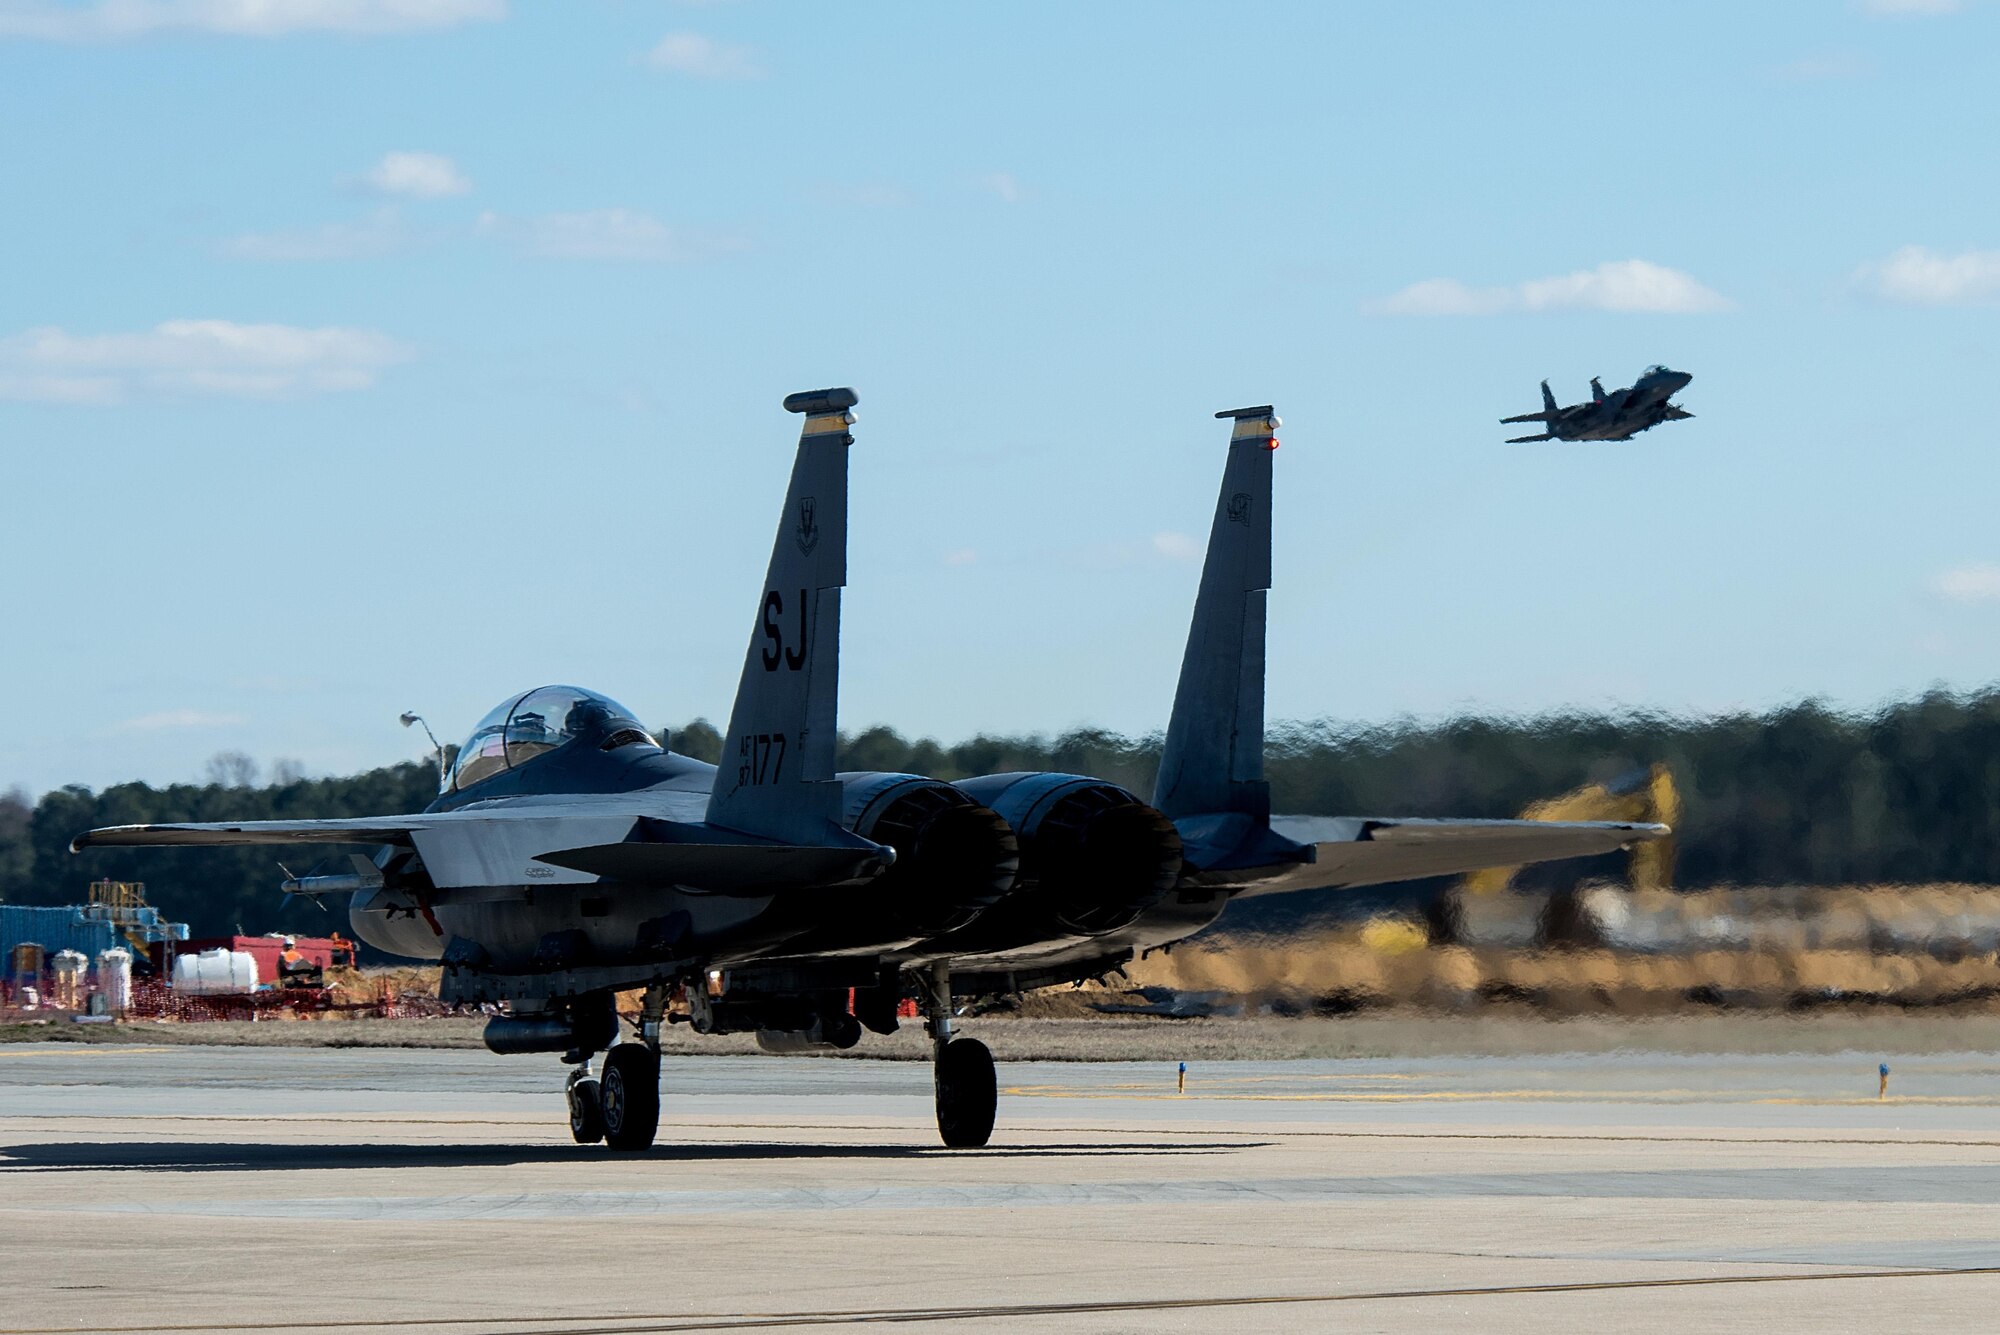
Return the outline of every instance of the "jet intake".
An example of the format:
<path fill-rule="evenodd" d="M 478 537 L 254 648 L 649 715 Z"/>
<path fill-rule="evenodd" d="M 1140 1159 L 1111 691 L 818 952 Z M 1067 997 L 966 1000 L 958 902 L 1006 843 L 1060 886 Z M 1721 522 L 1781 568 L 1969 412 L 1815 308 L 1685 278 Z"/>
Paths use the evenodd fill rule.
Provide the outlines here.
<path fill-rule="evenodd" d="M 1020 889 L 1005 902 L 1008 924 L 1041 924 L 1061 934 L 1096 936 L 1127 926 L 1168 894 L 1178 882 L 1183 868 L 1181 841 L 1175 827 L 1162 813 L 1121 787 L 1098 780 L 1062 774 L 1012 774 L 969 780 L 956 786 L 976 800 L 985 800 L 1014 827 L 1022 848 Z"/>
<path fill-rule="evenodd" d="M 966 925 L 1014 888 L 1021 856 L 1013 829 L 999 815 L 948 784 L 914 775 L 886 773 L 842 774 L 848 828 L 857 835 L 892 847 L 898 856 L 892 868 L 859 894 L 855 915 L 884 922 L 888 936 L 914 938 L 933 936 Z"/>

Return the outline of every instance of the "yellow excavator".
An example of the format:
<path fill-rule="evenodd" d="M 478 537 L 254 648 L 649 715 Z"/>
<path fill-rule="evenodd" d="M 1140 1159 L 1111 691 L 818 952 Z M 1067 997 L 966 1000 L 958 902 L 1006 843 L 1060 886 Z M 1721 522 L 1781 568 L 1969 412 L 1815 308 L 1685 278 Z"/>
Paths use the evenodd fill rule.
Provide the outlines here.
<path fill-rule="evenodd" d="M 1532 900 L 1512 893 L 1517 865 L 1472 872 L 1447 893 L 1433 932 L 1434 939 L 1490 939 L 1497 943 L 1522 945 L 1570 938 L 1576 910 L 1571 896 Z M 1561 795 L 1531 803 L 1520 812 L 1521 819 L 1555 821 L 1596 820 L 1656 822 L 1679 828 L 1682 805 L 1670 767 L 1655 763 L 1608 782 L 1588 784 Z M 1628 883 L 1636 890 L 1671 889 L 1675 839 L 1671 837 L 1632 845 L 1629 855 Z"/>

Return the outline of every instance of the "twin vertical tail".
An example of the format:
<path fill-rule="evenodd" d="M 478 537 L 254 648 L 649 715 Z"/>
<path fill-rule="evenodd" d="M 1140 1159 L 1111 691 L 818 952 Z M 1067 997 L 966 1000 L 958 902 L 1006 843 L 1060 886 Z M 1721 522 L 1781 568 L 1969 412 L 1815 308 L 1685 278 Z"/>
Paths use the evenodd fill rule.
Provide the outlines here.
<path fill-rule="evenodd" d="M 709 824 L 749 834 L 801 844 L 840 842 L 841 789 L 834 779 L 841 591 L 846 581 L 848 458 L 856 393 L 846 387 L 787 396 L 785 410 L 805 415 L 791 479 L 707 811 Z"/>
<path fill-rule="evenodd" d="M 1552 416 L 1560 411 L 1558 405 L 1547 380 L 1542 380 L 1540 390 L 1545 412 Z M 1598 397 L 1602 398 L 1601 391 Z"/>
<path fill-rule="evenodd" d="M 1279 420 L 1268 405 L 1216 413 L 1233 422 L 1228 456 L 1152 805 L 1171 819 L 1203 813 L 1240 813 L 1261 822 L 1269 816 L 1269 792 L 1263 771 L 1266 602 L 1271 582 L 1271 514 L 1273 462 Z"/>

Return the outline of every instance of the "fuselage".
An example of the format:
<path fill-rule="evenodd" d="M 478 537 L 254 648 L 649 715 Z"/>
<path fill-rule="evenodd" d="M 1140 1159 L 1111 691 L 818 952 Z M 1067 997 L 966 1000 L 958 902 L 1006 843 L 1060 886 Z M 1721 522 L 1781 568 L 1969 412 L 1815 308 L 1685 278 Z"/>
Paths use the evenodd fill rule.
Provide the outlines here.
<path fill-rule="evenodd" d="M 1620 441 L 1667 420 L 1671 397 L 1691 382 L 1693 375 L 1663 367 L 1650 368 L 1632 386 L 1612 391 L 1603 400 L 1568 407 L 1550 429 L 1558 439 L 1573 441 Z"/>

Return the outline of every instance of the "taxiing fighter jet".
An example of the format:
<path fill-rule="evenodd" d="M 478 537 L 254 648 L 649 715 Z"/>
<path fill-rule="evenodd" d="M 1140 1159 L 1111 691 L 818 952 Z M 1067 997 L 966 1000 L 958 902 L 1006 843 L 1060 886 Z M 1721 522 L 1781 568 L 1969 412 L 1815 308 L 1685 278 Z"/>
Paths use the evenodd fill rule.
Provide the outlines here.
<path fill-rule="evenodd" d="M 997 1083 L 989 1049 L 953 1032 L 958 1000 L 1088 979 L 1208 925 L 1236 895 L 1364 885 L 1603 852 L 1668 833 L 1660 824 L 1273 817 L 1263 775 L 1265 611 L 1270 580 L 1272 468 L 1278 422 L 1269 406 L 1232 410 L 1228 456 L 1160 770 L 1151 801 L 1103 779 L 1064 773 L 1004 773 L 949 784 L 919 774 L 834 772 L 839 622 L 846 561 L 852 390 L 830 389 L 785 399 L 805 420 L 718 767 L 676 754 L 612 699 L 570 686 L 544 686 L 506 700 L 475 727 L 425 812 L 367 818 L 111 827 L 79 835 L 73 846 L 315 843 L 373 847 L 345 872 L 288 880 L 294 894 L 348 893 L 356 935 L 391 954 L 441 960 L 444 1000 L 499 1004 L 484 1037 L 494 1052 L 562 1054 L 574 1138 L 639 1151 L 657 1134 L 661 1026 L 683 1020 L 701 1034 L 752 1031 L 773 1052 L 848 1048 L 867 1030 L 894 1032 L 903 1000 L 917 1001 L 934 1041 L 937 1123 L 947 1146 L 983 1146 L 993 1130 Z M 644 992 L 629 1042 L 612 998 L 625 988 Z"/>
<path fill-rule="evenodd" d="M 1668 401 L 1692 380 L 1692 375 L 1655 364 L 1645 370 L 1633 386 L 1606 393 L 1597 378 L 1591 378 L 1592 401 L 1559 408 L 1546 380 L 1541 383 L 1544 411 L 1501 419 L 1503 424 L 1535 422 L 1547 424 L 1544 434 L 1512 438 L 1506 443 L 1520 443 L 1554 439 L 1569 441 L 1623 441 L 1664 421 L 1683 420 L 1694 416 Z"/>

